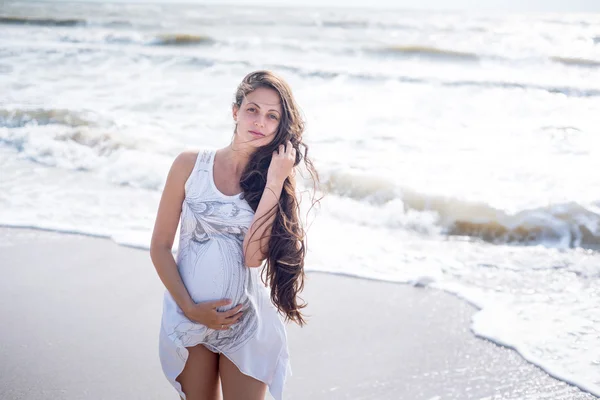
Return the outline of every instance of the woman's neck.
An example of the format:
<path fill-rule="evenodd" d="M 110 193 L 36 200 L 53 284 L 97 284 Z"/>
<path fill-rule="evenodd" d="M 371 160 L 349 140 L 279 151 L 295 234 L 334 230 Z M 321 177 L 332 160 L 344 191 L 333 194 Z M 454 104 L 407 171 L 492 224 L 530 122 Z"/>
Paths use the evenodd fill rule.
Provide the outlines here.
<path fill-rule="evenodd" d="M 222 163 L 220 163 L 237 176 L 241 176 L 245 168 L 248 163 L 251 156 L 251 150 L 255 149 L 250 149 L 244 146 L 237 145 L 237 144 L 233 142 L 228 146 L 224 148 L 220 154 Z"/>

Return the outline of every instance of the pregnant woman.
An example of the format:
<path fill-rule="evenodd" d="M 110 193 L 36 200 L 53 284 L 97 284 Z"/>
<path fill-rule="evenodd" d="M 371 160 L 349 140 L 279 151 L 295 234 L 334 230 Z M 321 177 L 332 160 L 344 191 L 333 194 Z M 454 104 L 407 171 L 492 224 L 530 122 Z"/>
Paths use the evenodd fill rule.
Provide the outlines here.
<path fill-rule="evenodd" d="M 159 354 L 164 373 L 183 400 L 219 399 L 222 392 L 225 400 L 245 400 L 264 399 L 267 388 L 276 400 L 281 400 L 286 376 L 291 373 L 284 321 L 292 320 L 302 326 L 305 322 L 301 310 L 305 305 L 296 297 L 303 288 L 305 247 L 305 234 L 300 220 L 294 170 L 302 161 L 316 184 L 318 176 L 307 154 L 308 147 L 301 141 L 304 125 L 289 85 L 270 71 L 257 71 L 246 76 L 237 89 L 232 110 L 235 127 L 233 138 L 229 146 L 217 150 L 205 149 L 195 152 L 182 152 L 174 161 L 168 175 L 159 206 L 151 242 L 151 258 L 161 280 L 166 287 L 159 340 Z M 178 251 L 175 259 L 171 251 L 179 221 L 181 225 Z"/>

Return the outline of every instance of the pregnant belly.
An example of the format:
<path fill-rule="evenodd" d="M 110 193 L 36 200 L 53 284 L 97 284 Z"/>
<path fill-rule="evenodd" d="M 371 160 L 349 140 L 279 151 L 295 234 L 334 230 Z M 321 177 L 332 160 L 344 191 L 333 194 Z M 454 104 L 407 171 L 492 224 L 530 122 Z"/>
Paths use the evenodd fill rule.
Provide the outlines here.
<path fill-rule="evenodd" d="M 229 309 L 246 301 L 247 297 L 246 291 L 248 280 L 249 270 L 242 264 L 241 251 L 235 243 L 220 243 L 215 240 L 201 244 L 191 243 L 185 254 L 178 262 L 179 271 L 183 281 L 190 295 L 195 302 L 202 302 L 228 299 L 232 301 L 231 305 L 219 308 L 220 311 Z"/>

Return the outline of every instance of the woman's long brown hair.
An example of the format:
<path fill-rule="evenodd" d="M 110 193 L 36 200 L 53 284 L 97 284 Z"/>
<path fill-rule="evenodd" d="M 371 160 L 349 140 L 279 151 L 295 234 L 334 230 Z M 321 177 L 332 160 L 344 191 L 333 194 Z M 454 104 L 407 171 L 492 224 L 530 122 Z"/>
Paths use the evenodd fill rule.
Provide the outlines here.
<path fill-rule="evenodd" d="M 262 277 L 263 281 L 271 287 L 271 300 L 286 320 L 291 320 L 303 326 L 306 322 L 300 310 L 307 305 L 297 296 L 304 289 L 304 261 L 306 253 L 306 244 L 305 231 L 299 217 L 299 202 L 296 196 L 296 182 L 293 175 L 285 179 L 279 202 L 264 217 L 264 222 L 275 213 L 275 217 L 270 234 L 266 263 Z M 295 168 L 303 161 L 312 179 L 316 194 L 318 175 L 311 160 L 307 157 L 308 147 L 302 140 L 305 125 L 290 88 L 285 81 L 270 71 L 256 71 L 247 75 L 237 88 L 234 105 L 240 108 L 245 96 L 260 87 L 273 89 L 278 93 L 281 101 L 282 111 L 279 125 L 272 142 L 254 151 L 240 179 L 240 184 L 247 202 L 255 212 L 265 188 L 267 175 L 273 152 L 289 140 L 296 151 Z M 312 200 L 314 207 L 315 201 L 313 195 Z"/>

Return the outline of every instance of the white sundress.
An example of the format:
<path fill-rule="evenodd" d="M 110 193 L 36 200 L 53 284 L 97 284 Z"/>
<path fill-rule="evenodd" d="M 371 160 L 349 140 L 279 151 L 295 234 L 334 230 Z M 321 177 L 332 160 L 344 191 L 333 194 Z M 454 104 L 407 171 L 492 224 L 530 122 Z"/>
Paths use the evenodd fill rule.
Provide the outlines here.
<path fill-rule="evenodd" d="M 267 384 L 274 400 L 282 400 L 285 378 L 291 374 L 285 327 L 281 318 L 270 299 L 270 290 L 260 281 L 260 268 L 251 268 L 244 265 L 242 243 L 254 216 L 253 210 L 240 194 L 230 196 L 222 194 L 216 187 L 213 177 L 215 150 L 201 150 L 198 154 L 194 167 L 185 184 L 185 195 L 180 218 L 180 235 L 176 261 L 180 275 L 193 301 L 200 302 L 231 299 L 232 303 L 217 310 L 225 311 L 242 303 L 243 316 L 227 330 L 215 330 L 188 320 L 166 289 L 164 295 L 163 310 L 159 340 L 159 354 L 163 372 L 182 398 L 186 398 L 176 378 L 183 370 L 189 354 L 187 347 L 203 344 L 210 350 L 225 356 L 235 364 L 241 372 Z"/>

